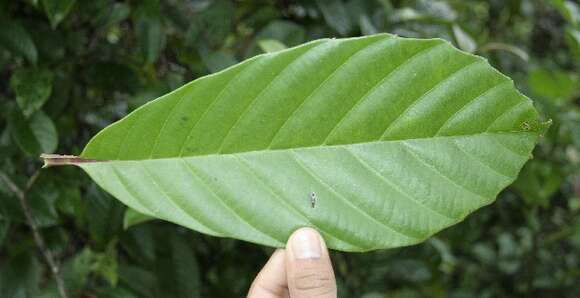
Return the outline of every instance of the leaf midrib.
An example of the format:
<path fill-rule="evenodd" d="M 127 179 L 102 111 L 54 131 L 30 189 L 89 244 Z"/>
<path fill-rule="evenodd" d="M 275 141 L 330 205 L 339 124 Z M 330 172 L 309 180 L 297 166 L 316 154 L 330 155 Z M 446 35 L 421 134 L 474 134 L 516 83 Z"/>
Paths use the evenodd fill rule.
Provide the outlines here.
<path fill-rule="evenodd" d="M 439 135 L 435 136 L 401 139 L 376 140 L 372 141 L 355 143 L 337 144 L 332 145 L 322 144 L 311 146 L 284 148 L 268 149 L 268 148 L 246 151 L 242 151 L 230 153 L 215 153 L 186 156 L 177 156 L 156 158 L 138 159 L 128 159 L 94 160 L 95 163 L 104 162 L 134 162 L 139 161 L 162 160 L 184 159 L 197 158 L 204 158 L 218 156 L 227 156 L 244 154 L 259 153 L 284 151 L 303 150 L 329 149 L 334 148 L 339 148 L 347 146 L 360 146 L 378 143 L 393 143 L 422 140 L 432 140 L 456 138 L 477 137 L 475 136 L 490 135 L 521 134 L 534 134 L 538 136 L 540 129 L 536 130 L 516 131 L 487 131 L 469 134 L 463 134 L 443 136 Z M 522 156 L 525 156 L 511 150 L 515 154 Z"/>

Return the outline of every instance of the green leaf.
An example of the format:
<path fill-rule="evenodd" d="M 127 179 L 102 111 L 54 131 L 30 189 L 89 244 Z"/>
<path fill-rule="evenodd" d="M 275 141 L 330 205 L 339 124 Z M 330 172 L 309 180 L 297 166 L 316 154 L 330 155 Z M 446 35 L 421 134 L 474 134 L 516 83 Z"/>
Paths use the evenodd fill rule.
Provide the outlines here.
<path fill-rule="evenodd" d="M 189 246 L 186 240 L 183 236 L 176 233 L 166 234 L 168 233 L 157 234 L 157 255 L 154 266 L 157 277 L 157 287 L 158 295 L 155 297 L 200 297 L 200 290 L 201 286 L 198 265 L 195 257 L 193 248 Z"/>
<path fill-rule="evenodd" d="M 352 27 L 351 21 L 349 16 L 346 10 L 344 5 L 341 0 L 316 0 L 316 3 L 321 11 L 324 18 L 327 24 L 337 32 L 341 35 L 347 35 L 350 31 Z"/>
<path fill-rule="evenodd" d="M 107 247 L 105 252 L 101 254 L 98 254 L 93 267 L 95 273 L 99 274 L 113 286 L 116 286 L 118 282 L 118 265 L 117 258 L 116 241 L 111 241 Z"/>
<path fill-rule="evenodd" d="M 103 7 L 102 11 L 98 14 L 94 22 L 97 26 L 102 27 L 114 26 L 120 23 L 129 17 L 131 11 L 131 7 L 127 4 L 123 3 L 114 3 L 111 7 L 107 5 Z"/>
<path fill-rule="evenodd" d="M 58 222 L 58 215 L 55 208 L 55 202 L 58 197 L 58 193 L 43 182 L 41 178 L 27 194 L 29 208 L 37 226 L 41 228 L 44 227 L 55 226 Z M 12 192 L 7 189 L 5 184 L 0 181 L 0 220 L 5 220 L 20 224 L 26 224 L 26 219 L 18 198 Z M 26 181 L 27 177 L 19 176 L 13 176 L 14 181 Z"/>
<path fill-rule="evenodd" d="M 564 0 L 552 0 L 551 2 L 554 7 L 558 10 L 567 21 L 574 25 L 578 25 L 580 22 L 580 9 L 577 4 L 572 1 Z"/>
<path fill-rule="evenodd" d="M 128 208 L 125 212 L 123 223 L 123 228 L 126 229 L 130 228 L 132 226 L 149 221 L 155 219 L 155 218 L 149 215 L 146 215 L 134 210 L 135 209 Z"/>
<path fill-rule="evenodd" d="M 55 126 L 51 119 L 47 116 L 42 111 L 38 111 L 29 118 L 27 120 L 18 113 L 12 113 L 10 123 L 12 136 L 21 149 L 30 155 L 37 156 L 43 152 L 48 153 L 54 152 L 56 150 L 58 142 L 57 133 Z"/>
<path fill-rule="evenodd" d="M 17 255 L 10 256 L 4 261 L 0 267 L 0 297 L 10 298 L 31 297 L 36 297 L 38 292 L 38 287 L 42 277 L 41 266 L 35 256 L 26 252 L 22 252 Z"/>
<path fill-rule="evenodd" d="M 112 200 L 110 196 L 103 192 L 94 185 L 92 185 L 89 189 L 86 196 L 90 217 L 87 223 L 91 238 L 97 245 L 104 246 L 115 238 L 122 228 L 123 213 L 125 208 L 116 201 Z"/>
<path fill-rule="evenodd" d="M 20 69 L 14 72 L 10 80 L 11 87 L 16 95 L 16 100 L 24 115 L 28 117 L 41 108 L 51 95 L 52 89 L 53 73 L 46 69 L 41 69 L 31 68 L 29 69 Z"/>
<path fill-rule="evenodd" d="M 10 221 L 6 220 L 7 219 L 0 218 L 0 249 L 2 249 L 2 248 L 10 227 Z"/>
<path fill-rule="evenodd" d="M 578 29 L 575 28 L 569 25 L 566 29 L 565 35 L 565 39 L 568 46 L 573 54 L 576 58 L 576 59 L 580 59 L 580 28 Z"/>
<path fill-rule="evenodd" d="M 137 89 L 139 78 L 135 70 L 130 67 L 130 65 L 111 62 L 97 62 L 90 65 L 87 71 L 87 76 L 92 79 L 92 86 L 96 88 L 111 91 L 131 92 L 133 90 Z"/>
<path fill-rule="evenodd" d="M 31 31 L 31 34 L 34 41 L 38 50 L 39 57 L 42 57 L 43 64 L 47 65 L 51 64 L 55 62 L 60 63 L 67 53 L 66 35 L 62 31 L 54 30 L 48 26 L 43 26 L 41 27 L 34 27 L 34 31 Z"/>
<path fill-rule="evenodd" d="M 50 21 L 52 28 L 56 28 L 60 22 L 62 22 L 69 13 L 77 0 L 42 0 L 42 4 L 44 8 L 46 14 Z"/>
<path fill-rule="evenodd" d="M 249 47 L 245 54 L 248 57 L 254 56 L 263 52 L 259 47 L 258 41 L 267 39 L 276 40 L 288 46 L 295 46 L 304 42 L 306 33 L 303 27 L 291 22 L 277 20 L 272 22 L 271 22 L 258 33 L 255 39 Z"/>
<path fill-rule="evenodd" d="M 362 35 L 369 35 L 378 33 L 379 31 L 374 25 L 371 20 L 367 15 L 361 15 L 358 22 L 361 30 Z"/>
<path fill-rule="evenodd" d="M 271 53 L 283 50 L 287 48 L 283 43 L 277 40 L 271 39 L 266 39 L 264 40 L 260 40 L 258 43 L 261 49 L 266 53 Z"/>
<path fill-rule="evenodd" d="M 116 242 L 111 242 L 103 253 L 96 252 L 86 247 L 64 262 L 61 266 L 61 275 L 65 283 L 66 289 L 70 297 L 82 297 L 82 295 L 88 287 L 94 276 L 98 276 L 112 285 L 115 286 L 118 280 L 118 270 Z M 53 292 L 47 292 L 45 297 L 56 297 L 56 283 L 52 279 L 46 289 Z"/>
<path fill-rule="evenodd" d="M 4 47 L 15 55 L 19 55 L 27 58 L 30 63 L 36 64 L 38 55 L 36 47 L 32 39 L 26 29 L 17 22 L 10 20 L 0 20 L 0 47 Z"/>
<path fill-rule="evenodd" d="M 283 247 L 291 232 L 304 225 L 319 229 L 331 248 L 347 251 L 362 251 L 403 246 L 419 243 L 444 228 L 459 222 L 474 210 L 493 202 L 498 193 L 515 179 L 546 125 L 540 122 L 531 101 L 516 90 L 512 81 L 494 69 L 482 58 L 462 52 L 440 39 L 408 39 L 382 34 L 359 38 L 318 40 L 288 50 L 257 56 L 219 73 L 196 80 L 173 92 L 149 103 L 97 134 L 84 149 L 81 158 L 47 158 L 47 164 L 73 163 L 81 167 L 102 187 L 130 207 L 144 214 L 170 221 L 210 235 L 235 238 L 271 246 Z"/>
<path fill-rule="evenodd" d="M 294 23 L 287 21 L 283 21 L 277 20 L 270 23 L 263 29 L 258 33 L 257 38 L 258 40 L 269 39 L 274 39 L 279 41 L 286 45 L 294 46 L 299 44 L 303 42 L 305 38 L 305 34 L 304 28 Z"/>
<path fill-rule="evenodd" d="M 56 204 L 55 203 L 59 197 L 59 191 L 52 186 L 39 179 L 40 181 L 36 182 L 34 186 L 28 194 L 28 202 L 37 226 L 44 227 L 58 225 L 59 219 L 56 209 Z"/>
<path fill-rule="evenodd" d="M 121 283 L 126 284 L 128 288 L 133 290 L 134 292 L 138 294 L 138 297 L 154 297 L 153 295 L 154 285 L 156 281 L 154 274 L 139 267 L 135 266 L 125 265 L 121 265 L 119 268 L 119 275 Z"/>
<path fill-rule="evenodd" d="M 216 48 L 222 45 L 232 30 L 234 25 L 235 15 L 235 8 L 232 1 L 224 0 L 215 0 L 217 1 L 212 1 L 208 8 L 200 15 L 200 28 L 203 32 L 204 42 L 211 48 Z"/>
<path fill-rule="evenodd" d="M 525 165 L 517 180 L 514 182 L 513 187 L 521 196 L 525 202 L 533 206 L 540 206 L 547 207 L 549 204 L 549 200 L 560 187 L 565 178 L 565 176 L 561 173 L 559 168 L 555 167 L 549 163 L 535 160 Z"/>
<path fill-rule="evenodd" d="M 458 25 L 453 23 L 452 27 L 452 31 L 456 42 L 459 48 L 467 52 L 472 53 L 477 49 L 477 45 L 473 38 Z"/>
<path fill-rule="evenodd" d="M 213 51 L 202 44 L 198 49 L 200 53 L 202 60 L 204 64 L 210 71 L 215 72 L 222 70 L 236 63 L 236 59 L 232 54 L 225 51 Z"/>
<path fill-rule="evenodd" d="M 150 264 L 156 262 L 155 248 L 158 244 L 155 238 L 155 231 L 159 229 L 165 229 L 165 234 L 171 233 L 167 225 L 157 225 L 153 223 L 145 223 L 147 224 L 138 225 L 128 230 L 121 234 L 120 244 L 122 245 L 124 249 L 131 258 L 141 264 Z"/>
<path fill-rule="evenodd" d="M 85 247 L 83 250 L 76 254 L 73 258 L 69 258 L 61 267 L 62 272 L 61 275 L 65 282 L 66 288 L 69 294 L 74 297 L 79 296 L 87 284 L 89 276 L 94 270 L 98 257 L 99 256 L 88 248 Z"/>
<path fill-rule="evenodd" d="M 142 242 L 130 247 L 124 247 L 130 253 L 132 248 L 137 249 L 149 248 L 151 257 L 139 260 L 140 268 L 120 263 L 120 282 L 137 293 L 141 297 L 200 297 L 200 287 L 201 289 L 199 270 L 194 248 L 190 246 L 183 234 L 169 226 L 160 226 L 144 225 L 130 231 L 135 233 L 135 240 L 147 241 L 147 245 Z M 147 272 L 141 268 L 148 268 Z M 146 229 L 140 230 L 137 229 L 146 227 Z"/>
<path fill-rule="evenodd" d="M 162 22 L 160 11 L 159 2 L 155 0 L 150 0 L 148 1 L 144 1 L 136 13 L 135 24 L 135 30 L 139 43 L 140 49 L 146 63 L 151 64 L 156 62 L 166 43 L 165 29 Z"/>
<path fill-rule="evenodd" d="M 457 18 L 457 12 L 445 1 L 420 1 L 416 6 L 416 8 L 404 7 L 394 10 L 389 17 L 393 22 L 407 22 L 412 21 L 427 24 L 431 23 L 434 24 L 444 24 L 454 22 Z"/>
<path fill-rule="evenodd" d="M 350 18 L 350 20 L 353 25 L 357 24 L 360 30 L 363 35 L 368 35 L 375 34 L 379 32 L 375 25 L 374 21 L 376 21 L 373 15 L 377 13 L 378 9 L 377 3 L 372 3 L 375 1 L 365 1 L 349 0 L 344 5 L 346 10 Z"/>
<path fill-rule="evenodd" d="M 572 98 L 573 93 L 578 91 L 578 85 L 571 74 L 559 71 L 552 71 L 545 69 L 534 69 L 529 72 L 528 79 L 528 83 L 534 94 L 545 97 L 550 98 L 555 101 L 562 100 L 566 101 Z"/>

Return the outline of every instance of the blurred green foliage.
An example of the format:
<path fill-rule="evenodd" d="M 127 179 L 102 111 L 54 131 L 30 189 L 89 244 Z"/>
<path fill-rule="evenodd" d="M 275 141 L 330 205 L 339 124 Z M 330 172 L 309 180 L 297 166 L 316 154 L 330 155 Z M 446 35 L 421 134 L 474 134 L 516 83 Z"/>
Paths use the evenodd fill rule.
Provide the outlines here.
<path fill-rule="evenodd" d="M 168 223 L 153 221 L 123 229 L 125 208 L 93 184 L 79 169 L 68 167 L 43 170 L 33 184 L 25 186 L 41 165 L 37 154 L 51 152 L 78 154 L 92 135 L 140 105 L 188 82 L 265 51 L 275 51 L 317 38 L 353 36 L 385 32 L 414 37 L 439 37 L 449 40 L 462 49 L 488 58 L 493 65 L 511 77 L 553 124 L 515 184 L 501 194 L 499 200 L 423 244 L 407 248 L 361 254 L 332 253 L 341 297 L 504 297 L 509 296 L 580 297 L 580 95 L 578 67 L 580 60 L 580 5 L 570 0 L 413 1 L 409 0 L 320 0 L 238 1 L 216 0 L 163 1 L 63 0 L 0 0 L 0 170 L 26 192 L 33 217 L 60 265 L 70 297 L 243 297 L 255 275 L 272 250 L 238 241 L 205 236 Z M 0 181 L 0 297 L 57 297 L 54 280 L 34 241 L 15 194 Z"/>

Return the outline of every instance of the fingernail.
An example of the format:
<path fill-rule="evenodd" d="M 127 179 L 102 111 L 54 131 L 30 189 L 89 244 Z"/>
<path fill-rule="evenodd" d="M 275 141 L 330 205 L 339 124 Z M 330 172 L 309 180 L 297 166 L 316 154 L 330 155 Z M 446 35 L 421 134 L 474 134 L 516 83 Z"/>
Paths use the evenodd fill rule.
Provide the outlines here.
<path fill-rule="evenodd" d="M 291 241 L 292 251 L 296 259 L 317 259 L 321 257 L 321 244 L 320 239 L 317 233 L 313 230 L 309 228 L 302 228 L 295 232 L 293 236 Z"/>

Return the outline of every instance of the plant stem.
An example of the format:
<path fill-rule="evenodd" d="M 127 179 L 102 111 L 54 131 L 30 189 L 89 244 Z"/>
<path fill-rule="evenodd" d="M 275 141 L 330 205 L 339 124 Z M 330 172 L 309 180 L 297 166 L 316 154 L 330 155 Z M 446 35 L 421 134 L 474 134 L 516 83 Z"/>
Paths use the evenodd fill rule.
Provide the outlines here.
<path fill-rule="evenodd" d="M 20 189 L 7 175 L 0 171 L 0 178 L 15 195 L 18 199 L 22 208 L 26 221 L 30 228 L 31 228 L 34 240 L 38 248 L 41 252 L 46 262 L 49 266 L 52 274 L 56 282 L 59 293 L 62 298 L 68 298 L 63 279 L 60 274 L 60 269 L 54 258 L 53 254 L 51 252 L 47 247 L 43 238 L 39 231 L 31 211 L 26 195 L 38 177 L 40 172 L 36 171 L 27 182 L 25 190 Z"/>
<path fill-rule="evenodd" d="M 77 156 L 69 155 L 47 154 L 43 154 L 40 156 L 44 163 L 43 168 L 54 166 L 67 165 L 77 165 L 83 163 L 88 163 L 99 162 L 99 160 L 95 160 L 82 158 Z"/>

